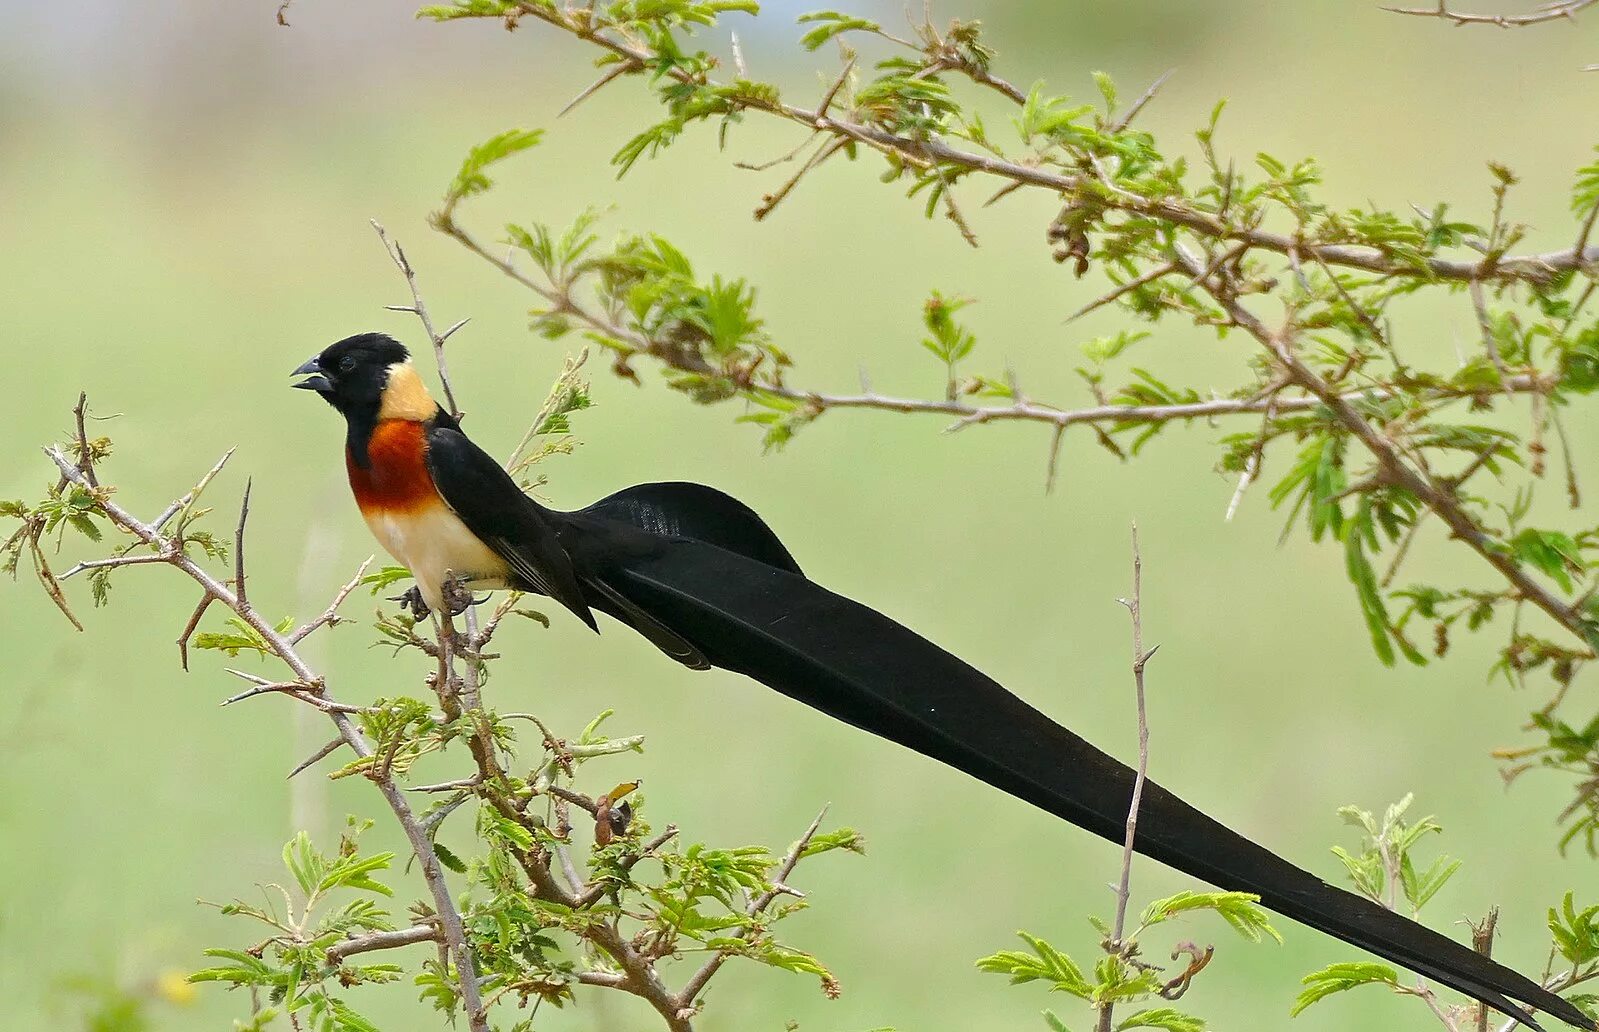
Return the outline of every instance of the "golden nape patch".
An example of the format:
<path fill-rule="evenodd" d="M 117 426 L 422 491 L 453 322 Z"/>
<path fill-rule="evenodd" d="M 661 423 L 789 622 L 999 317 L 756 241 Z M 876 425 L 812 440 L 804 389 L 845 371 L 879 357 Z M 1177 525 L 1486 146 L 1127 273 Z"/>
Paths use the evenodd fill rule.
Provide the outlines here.
<path fill-rule="evenodd" d="M 388 370 L 388 379 L 381 397 L 379 420 L 407 420 L 421 422 L 432 418 L 437 408 L 423 381 L 410 361 L 391 365 Z"/>

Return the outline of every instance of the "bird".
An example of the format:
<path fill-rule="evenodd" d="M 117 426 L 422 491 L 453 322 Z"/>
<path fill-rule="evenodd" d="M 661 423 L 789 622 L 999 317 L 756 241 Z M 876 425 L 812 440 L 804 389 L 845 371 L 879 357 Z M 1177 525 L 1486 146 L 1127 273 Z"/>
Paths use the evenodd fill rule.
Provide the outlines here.
<path fill-rule="evenodd" d="M 370 331 L 339 340 L 294 370 L 294 386 L 316 392 L 344 417 L 346 473 L 361 514 L 377 541 L 414 576 L 413 609 L 461 612 L 477 589 L 512 589 L 546 595 L 598 632 L 597 612 L 634 629 L 667 656 L 690 669 L 718 668 L 743 674 L 829 716 L 919 752 L 1112 842 L 1123 843 L 1136 773 L 958 658 L 894 620 L 809 579 L 780 539 L 749 506 L 711 487 L 681 482 L 637 484 L 570 513 L 540 505 L 434 401 L 403 343 Z M 1253 894 L 1272 911 L 1403 966 L 1538 1029 L 1529 1011 L 1539 1009 L 1577 1028 L 1599 1029 L 1580 1009 L 1537 983 L 1446 936 L 1307 872 L 1205 814 L 1151 780 L 1144 782 L 1133 845 L 1138 852 L 1222 889 Z"/>

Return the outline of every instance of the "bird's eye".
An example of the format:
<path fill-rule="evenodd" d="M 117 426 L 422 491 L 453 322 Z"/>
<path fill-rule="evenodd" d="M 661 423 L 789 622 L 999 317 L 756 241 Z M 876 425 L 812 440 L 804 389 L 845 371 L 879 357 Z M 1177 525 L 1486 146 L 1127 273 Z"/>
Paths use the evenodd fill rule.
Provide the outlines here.
<path fill-rule="evenodd" d="M 341 373 L 349 373 L 357 366 L 357 359 L 353 356 L 346 356 L 341 361 L 339 367 Z"/>

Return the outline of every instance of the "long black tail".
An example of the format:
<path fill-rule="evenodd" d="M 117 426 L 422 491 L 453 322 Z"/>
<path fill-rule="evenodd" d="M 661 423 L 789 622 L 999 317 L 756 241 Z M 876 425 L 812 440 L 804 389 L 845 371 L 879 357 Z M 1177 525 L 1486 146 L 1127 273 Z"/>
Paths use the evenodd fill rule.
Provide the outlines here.
<path fill-rule="evenodd" d="M 974 668 L 883 615 L 815 584 L 753 546 L 745 514 L 765 531 L 755 515 L 740 505 L 740 537 L 727 548 L 685 538 L 660 539 L 658 547 L 606 550 L 605 581 L 634 605 L 699 648 L 711 664 L 745 674 L 788 696 L 844 721 L 925 754 L 1112 841 L 1122 842 L 1135 772 L 1043 715 Z M 1537 1027 L 1515 1000 L 1581 1028 L 1596 1028 L 1578 1009 L 1531 980 L 1474 952 L 1468 947 L 1303 871 L 1210 818 L 1152 782 L 1144 788 L 1135 844 L 1138 851 L 1221 888 L 1257 894 L 1267 908 L 1379 955 Z M 600 504 L 588 512 L 613 518 Z"/>

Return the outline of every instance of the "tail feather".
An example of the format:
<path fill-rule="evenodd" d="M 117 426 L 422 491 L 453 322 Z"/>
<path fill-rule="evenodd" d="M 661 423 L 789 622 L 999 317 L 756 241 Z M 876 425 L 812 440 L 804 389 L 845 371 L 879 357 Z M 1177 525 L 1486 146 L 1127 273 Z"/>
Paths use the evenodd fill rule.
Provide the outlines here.
<path fill-rule="evenodd" d="M 679 539 L 620 560 L 605 579 L 628 600 L 699 648 L 711 664 L 746 674 L 780 692 L 839 719 L 930 756 L 1112 841 L 1122 841 L 1135 772 L 1054 722 L 977 670 L 887 617 L 785 570 L 699 541 Z M 1145 785 L 1135 845 L 1139 852 L 1224 889 L 1254 893 L 1272 910 L 1411 969 L 1537 1028 L 1516 1000 L 1585 1029 L 1596 1025 L 1579 1010 L 1533 981 L 1476 953 L 1468 947 L 1305 872 L 1204 815 L 1157 785 Z"/>

